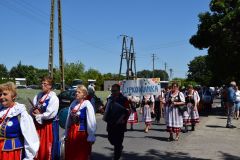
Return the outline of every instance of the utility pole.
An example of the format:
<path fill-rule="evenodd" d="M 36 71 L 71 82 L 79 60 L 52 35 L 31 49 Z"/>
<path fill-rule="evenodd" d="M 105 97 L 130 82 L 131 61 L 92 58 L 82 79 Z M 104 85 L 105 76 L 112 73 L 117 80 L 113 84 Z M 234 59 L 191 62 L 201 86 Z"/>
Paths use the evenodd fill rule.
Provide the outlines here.
<path fill-rule="evenodd" d="M 170 69 L 170 80 L 172 80 L 173 73 L 173 69 L 171 67 Z"/>
<path fill-rule="evenodd" d="M 61 0 L 58 0 L 58 30 L 59 46 L 59 65 L 61 73 L 61 91 L 64 91 L 65 90 L 65 86 L 64 71 L 63 51 L 63 47 L 62 32 L 62 21 L 61 6 Z"/>
<path fill-rule="evenodd" d="M 153 71 L 152 76 L 154 79 L 155 74 L 154 76 L 155 64 L 155 60 L 156 56 L 153 52 L 152 56 L 153 66 L 153 70 L 152 73 Z"/>
<path fill-rule="evenodd" d="M 54 42 L 54 12 L 55 4 L 55 0 L 51 0 L 51 9 L 50 24 L 50 33 L 49 37 L 50 35 L 49 44 L 49 57 L 48 68 L 49 76 L 53 78 L 53 58 Z"/>
<path fill-rule="evenodd" d="M 165 62 L 164 64 L 165 72 L 167 72 L 167 63 Z"/>

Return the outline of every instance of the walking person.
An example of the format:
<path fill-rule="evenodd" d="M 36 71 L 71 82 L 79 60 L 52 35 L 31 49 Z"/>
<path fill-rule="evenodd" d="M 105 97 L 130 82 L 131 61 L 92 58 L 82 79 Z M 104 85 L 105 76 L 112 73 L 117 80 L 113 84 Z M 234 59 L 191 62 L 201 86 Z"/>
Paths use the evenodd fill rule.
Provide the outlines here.
<path fill-rule="evenodd" d="M 195 127 L 196 123 L 199 123 L 199 117 L 197 105 L 198 105 L 199 99 L 197 91 L 194 90 L 192 85 L 189 85 L 185 96 L 185 100 L 187 107 L 187 111 L 184 112 L 183 116 L 183 120 L 184 128 L 183 132 L 188 132 L 188 126 L 191 125 L 191 131 L 195 131 Z"/>
<path fill-rule="evenodd" d="M 236 86 L 236 98 L 235 107 L 236 105 L 235 110 L 235 117 L 238 121 L 239 117 L 240 103 L 240 91 L 238 86 Z"/>
<path fill-rule="evenodd" d="M 183 127 L 183 119 L 181 114 L 179 111 L 178 107 L 184 105 L 185 103 L 185 98 L 183 93 L 179 91 L 179 88 L 178 83 L 174 83 L 176 82 L 172 83 L 172 88 L 170 92 L 166 95 L 165 104 L 165 122 L 167 126 L 167 132 L 169 132 L 169 136 L 168 140 L 171 141 L 176 140 L 177 142 L 179 139 L 180 135 L 181 127 Z M 176 136 L 174 140 L 174 138 L 173 135 L 175 132 Z"/>
<path fill-rule="evenodd" d="M 11 82 L 7 82 L 0 85 L 0 126 L 1 130 L 0 135 L 0 160 L 21 160 L 23 159 L 28 160 L 32 160 L 36 155 L 39 148 L 39 140 L 38 136 L 32 117 L 28 113 L 24 104 L 21 104 L 15 101 L 17 95 L 15 83 Z"/>
<path fill-rule="evenodd" d="M 130 130 L 131 130 L 135 129 L 133 127 L 134 124 L 138 123 L 138 119 L 137 108 L 137 103 L 139 103 L 139 97 L 135 96 L 128 96 L 128 98 L 130 105 L 130 115 L 128 119 L 128 123 L 130 124 Z"/>
<path fill-rule="evenodd" d="M 232 120 L 234 113 L 235 108 L 236 96 L 235 88 L 236 86 L 236 82 L 234 81 L 233 80 L 230 84 L 230 85 L 227 90 L 227 121 L 226 128 L 236 128 L 236 126 L 232 125 Z"/>
<path fill-rule="evenodd" d="M 120 85 L 116 84 L 113 84 L 111 88 L 111 93 L 110 97 L 108 97 L 105 111 L 104 115 L 103 120 L 107 122 L 107 126 L 108 138 L 109 142 L 114 146 L 114 154 L 113 159 L 115 160 L 119 160 L 121 156 L 123 148 L 124 133 L 128 130 L 126 129 L 127 125 L 127 121 L 129 116 L 129 102 L 127 98 L 120 93 Z"/>
<path fill-rule="evenodd" d="M 78 85 L 76 91 L 76 98 L 71 104 L 69 108 L 66 124 L 65 137 L 65 159 L 68 160 L 89 160 L 91 155 L 92 143 L 93 145 L 96 139 L 95 137 L 96 127 L 96 121 L 94 109 L 90 101 L 85 99 L 87 95 L 87 90 L 85 86 L 81 85 Z"/>
<path fill-rule="evenodd" d="M 162 90 L 158 93 L 160 94 L 155 95 L 155 103 L 154 107 L 155 117 L 156 115 L 155 120 L 155 122 L 159 124 L 160 123 L 160 119 L 163 115 L 163 103 L 162 103 L 164 98 L 164 94 Z"/>
<path fill-rule="evenodd" d="M 55 92 L 52 91 L 53 81 L 54 80 L 50 77 L 46 76 L 41 79 L 42 86 L 42 91 L 35 96 L 33 100 L 33 108 L 31 109 L 31 113 L 34 119 L 35 124 L 40 140 L 40 147 L 35 159 L 40 160 L 52 160 L 59 159 L 59 127 L 57 115 L 59 106 L 59 100 Z"/>
<path fill-rule="evenodd" d="M 144 132 L 147 133 L 148 133 L 149 130 L 151 126 L 152 120 L 152 114 L 154 114 L 154 96 L 152 95 L 144 95 L 142 101 L 142 113 L 143 113 L 142 117 L 142 121 L 145 122 L 145 127 Z"/>

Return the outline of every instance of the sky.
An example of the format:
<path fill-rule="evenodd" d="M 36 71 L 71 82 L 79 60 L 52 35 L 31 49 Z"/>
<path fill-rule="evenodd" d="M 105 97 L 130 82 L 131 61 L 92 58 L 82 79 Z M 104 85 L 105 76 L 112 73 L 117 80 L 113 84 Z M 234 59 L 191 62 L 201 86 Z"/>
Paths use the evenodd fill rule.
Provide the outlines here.
<path fill-rule="evenodd" d="M 62 19 L 63 45 L 64 61 L 68 63 L 77 63 L 82 62 L 85 66 L 85 71 L 91 68 L 97 70 L 102 73 L 119 73 L 122 48 L 122 35 L 126 35 L 133 38 L 136 57 L 136 70 L 153 70 L 153 61 L 152 55 L 156 54 L 154 68 L 168 71 L 172 69 L 172 77 L 185 78 L 187 74 L 189 62 L 194 59 L 194 57 L 207 54 L 207 50 L 199 50 L 194 47 L 188 42 L 192 35 L 196 34 L 199 23 L 198 15 L 209 10 L 209 6 L 210 0 L 62 0 Z M 4 64 L 9 70 L 20 62 L 24 65 L 32 65 L 38 69 L 48 69 L 49 40 L 50 24 L 50 12 L 51 0 L 0 0 L 0 64 Z M 55 9 L 54 48 L 54 66 L 59 68 L 59 62 L 57 16 L 57 9 Z M 124 59 L 122 69 L 122 73 L 126 68 L 126 63 Z M 127 47 L 130 47 L 130 38 L 127 42 Z"/>

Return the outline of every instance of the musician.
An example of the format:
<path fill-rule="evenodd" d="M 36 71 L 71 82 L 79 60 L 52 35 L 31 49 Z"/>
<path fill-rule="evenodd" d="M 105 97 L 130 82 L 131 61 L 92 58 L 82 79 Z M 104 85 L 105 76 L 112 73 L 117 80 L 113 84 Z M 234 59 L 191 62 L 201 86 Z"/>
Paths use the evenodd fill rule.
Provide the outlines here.
<path fill-rule="evenodd" d="M 110 104 L 109 101 L 112 101 L 118 105 L 116 105 L 111 106 L 114 108 L 115 107 L 119 107 L 120 104 L 123 107 L 125 107 L 126 111 L 125 110 L 123 121 L 122 119 L 121 123 L 112 123 L 111 120 L 107 122 L 107 126 L 108 138 L 109 142 L 114 146 L 114 160 L 116 160 L 120 159 L 123 148 L 123 145 L 122 145 L 124 137 L 124 132 L 126 132 L 127 121 L 129 116 L 129 111 L 130 105 L 129 107 L 129 102 L 126 97 L 123 96 L 120 92 L 120 85 L 116 84 L 113 84 L 111 88 L 111 94 L 109 98 L 107 100 L 107 105 Z M 108 107 L 109 106 L 105 107 L 108 108 Z"/>
<path fill-rule="evenodd" d="M 32 117 L 28 113 L 24 104 L 21 104 L 15 101 L 16 96 L 17 96 L 15 83 L 8 82 L 0 85 L 0 142 L 0 160 L 19 160 L 23 159 L 28 160 L 33 159 L 37 152 L 39 148 L 39 140 L 38 136 Z"/>
<path fill-rule="evenodd" d="M 51 160 L 59 159 L 59 154 L 58 150 L 59 146 L 59 128 L 57 115 L 59 106 L 59 100 L 55 92 L 52 91 L 53 79 L 47 76 L 42 78 L 42 91 L 35 96 L 33 100 L 33 104 L 34 106 L 31 111 L 32 115 L 34 118 L 35 125 L 40 139 L 40 147 L 37 156 L 34 158 L 41 160 Z"/>
<path fill-rule="evenodd" d="M 90 158 L 92 145 L 95 141 L 96 140 L 95 136 L 96 128 L 96 121 L 94 109 L 90 101 L 86 99 L 87 93 L 88 95 L 86 87 L 82 85 L 78 85 L 77 87 L 75 100 L 72 102 L 69 108 L 68 115 L 66 123 L 65 138 L 66 142 L 64 143 L 66 144 L 65 151 L 65 156 L 66 160 L 89 160 Z"/>

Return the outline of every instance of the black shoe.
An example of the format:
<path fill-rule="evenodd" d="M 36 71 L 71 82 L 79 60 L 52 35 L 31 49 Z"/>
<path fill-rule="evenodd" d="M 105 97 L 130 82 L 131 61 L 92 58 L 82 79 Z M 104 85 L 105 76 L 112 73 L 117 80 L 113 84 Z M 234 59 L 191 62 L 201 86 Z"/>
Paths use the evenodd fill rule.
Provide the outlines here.
<path fill-rule="evenodd" d="M 187 133 L 188 131 L 189 130 L 186 129 L 182 130 L 182 133 Z"/>
<path fill-rule="evenodd" d="M 236 126 L 232 125 L 226 125 L 226 128 L 236 128 Z"/>

